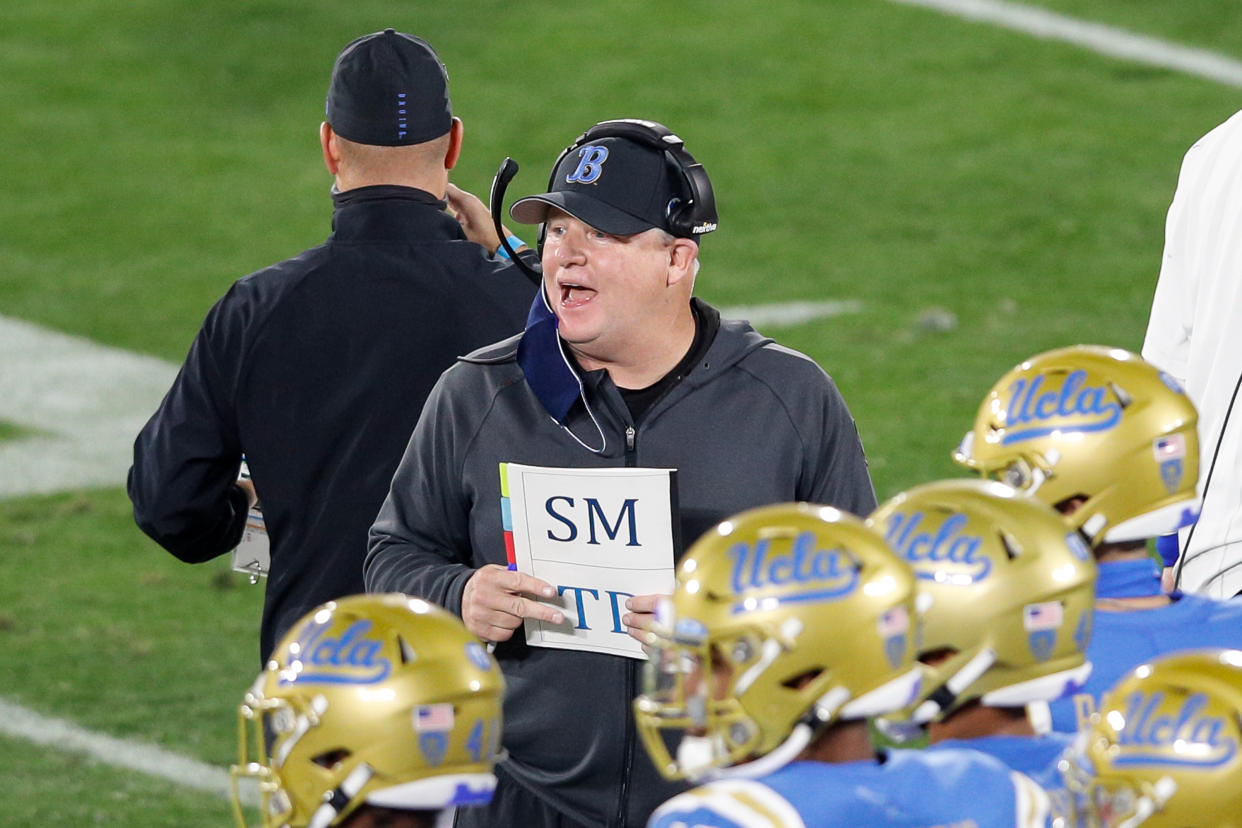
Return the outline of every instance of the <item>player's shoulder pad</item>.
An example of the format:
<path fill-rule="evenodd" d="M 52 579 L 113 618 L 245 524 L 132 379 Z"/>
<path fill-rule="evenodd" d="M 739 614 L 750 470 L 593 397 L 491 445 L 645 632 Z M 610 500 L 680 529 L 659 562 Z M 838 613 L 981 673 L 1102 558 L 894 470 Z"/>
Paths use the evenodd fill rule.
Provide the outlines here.
<path fill-rule="evenodd" d="M 673 798 L 657 809 L 648 823 L 648 828 L 807 828 L 795 807 L 773 789 L 759 781 L 742 779 L 716 781 L 688 791 Z"/>
<path fill-rule="evenodd" d="M 1052 823 L 1052 801 L 1048 794 L 1039 784 L 1029 777 L 1017 771 L 1011 771 L 1011 781 L 1014 787 L 1015 807 L 1015 818 L 1019 828 L 1044 828 Z"/>
<path fill-rule="evenodd" d="M 1234 599 L 1221 599 L 1194 593 L 1179 593 L 1177 604 L 1183 605 L 1189 613 L 1199 614 L 1201 622 L 1214 631 L 1222 627 L 1227 630 L 1237 632 L 1236 639 L 1242 643 L 1242 624 L 1237 623 L 1242 619 L 1242 600 Z M 1217 644 L 1213 638 L 1211 644 L 1206 640 L 1208 633 L 1201 626 L 1199 633 L 1205 637 L 1204 646 L 1239 646 L 1239 644 Z"/>

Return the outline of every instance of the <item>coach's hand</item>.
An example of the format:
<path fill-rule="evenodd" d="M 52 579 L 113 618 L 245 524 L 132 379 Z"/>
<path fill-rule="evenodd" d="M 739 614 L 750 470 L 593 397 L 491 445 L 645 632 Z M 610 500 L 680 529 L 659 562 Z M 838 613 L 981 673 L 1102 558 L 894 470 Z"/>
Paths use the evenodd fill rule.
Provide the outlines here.
<path fill-rule="evenodd" d="M 445 199 L 447 203 L 448 212 L 459 222 L 468 240 L 481 245 L 494 255 L 501 246 L 500 236 L 497 234 L 489 208 L 476 196 L 449 183 L 447 187 Z M 506 235 L 511 235 L 510 231 L 502 225 Z"/>
<path fill-rule="evenodd" d="M 258 502 L 258 496 L 252 480 L 249 478 L 241 478 L 235 481 L 235 485 L 246 492 L 248 500 L 248 508 L 253 509 Z"/>
<path fill-rule="evenodd" d="M 523 596 L 529 595 L 550 598 L 556 597 L 556 591 L 551 585 L 532 576 L 493 564 L 477 569 L 467 582 L 463 594 L 461 615 L 466 628 L 473 634 L 486 641 L 507 641 L 525 618 L 531 618 L 560 625 L 565 619 L 563 612 Z"/>
<path fill-rule="evenodd" d="M 628 598 L 625 603 L 625 608 L 630 611 L 622 617 L 621 621 L 626 627 L 629 635 L 645 645 L 647 641 L 646 636 L 647 629 L 654 619 L 655 609 L 660 600 L 668 598 L 668 595 L 656 594 L 646 594 Z"/>

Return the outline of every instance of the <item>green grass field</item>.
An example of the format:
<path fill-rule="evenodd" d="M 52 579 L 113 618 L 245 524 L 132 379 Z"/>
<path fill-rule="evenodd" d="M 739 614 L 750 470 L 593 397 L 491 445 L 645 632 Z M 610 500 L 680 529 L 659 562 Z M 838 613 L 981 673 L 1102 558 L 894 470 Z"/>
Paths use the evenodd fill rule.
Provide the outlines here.
<path fill-rule="evenodd" d="M 0 157 L 0 314 L 179 363 L 209 305 L 239 276 L 321 241 L 329 230 L 328 184 L 315 138 L 331 61 L 349 38 L 390 25 L 426 36 L 449 65 L 456 112 L 465 120 L 467 144 L 456 182 L 482 195 L 506 153 L 524 164 L 511 196 L 542 190 L 552 158 L 581 130 L 604 117 L 649 117 L 669 123 L 710 171 L 720 206 L 721 230 L 705 241 L 698 293 L 718 306 L 832 298 L 861 300 L 861 313 L 769 332 L 816 358 L 836 379 L 858 420 L 880 497 L 956 471 L 948 457 L 990 384 L 1020 358 L 1048 348 L 1087 341 L 1138 349 L 1159 264 L 1164 218 L 1182 154 L 1197 137 L 1242 106 L 1240 90 L 881 0 L 779 0 L 773 3 L 636 0 L 564 6 L 524 0 L 449 3 L 201 2 L 68 0 L 49 5 L 20 0 L 0 7 L 0 109 L 7 127 Z M 255 670 L 260 592 L 219 562 L 188 568 L 148 541 L 131 523 L 121 472 L 115 487 L 0 502 L 0 697 L 112 736 L 144 740 L 222 767 L 234 755 L 235 707 Z M 0 825 L 221 826 L 229 823 L 228 802 L 47 748 L 1 738 L 9 802 L 0 812 Z M 1228 0 L 1135 3 L 1124 0 L 1046 0 L 1047 8 L 1242 57 L 1242 9 Z M 0 442 L 22 439 L 30 430 L 0 422 Z M 956 317 L 949 330 L 921 323 L 929 313 Z"/>

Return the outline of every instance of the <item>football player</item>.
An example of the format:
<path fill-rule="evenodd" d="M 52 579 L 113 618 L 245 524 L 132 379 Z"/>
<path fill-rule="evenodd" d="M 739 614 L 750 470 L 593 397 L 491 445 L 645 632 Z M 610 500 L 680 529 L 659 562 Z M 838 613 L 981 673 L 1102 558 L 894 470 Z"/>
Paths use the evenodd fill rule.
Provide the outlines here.
<path fill-rule="evenodd" d="M 1081 823 L 1103 828 L 1183 828 L 1240 828 L 1242 822 L 1242 651 L 1213 649 L 1162 656 L 1129 672 L 1104 698 L 1099 710 L 1067 756 L 1066 774 L 1086 818 Z"/>
<path fill-rule="evenodd" d="M 1133 353 L 1114 348 L 1078 346 L 1041 353 L 1021 363 L 999 380 L 983 401 L 974 425 L 953 457 L 961 464 L 1007 483 L 1062 512 L 1087 540 L 1100 564 L 1093 636 L 1087 653 L 1094 670 L 1079 695 L 1051 704 L 1052 727 L 1070 733 L 1088 716 L 1100 696 L 1130 668 L 1157 655 L 1181 649 L 1210 646 L 1242 648 L 1242 602 L 1226 602 L 1161 590 L 1160 565 L 1147 553 L 1147 541 L 1192 522 L 1197 508 L 1198 447 L 1195 409 L 1175 380 Z"/>
<path fill-rule="evenodd" d="M 496 783 L 492 766 L 497 759 L 504 683 L 496 662 L 454 616 L 424 601 L 396 594 L 352 596 L 321 605 L 298 622 L 278 645 L 270 661 L 245 696 L 239 710 L 239 763 L 232 768 L 235 811 L 240 828 L 246 828 L 241 779 L 257 779 L 263 828 L 428 828 L 451 825 L 454 807 L 488 803 Z"/>
<path fill-rule="evenodd" d="M 867 520 L 914 569 L 921 602 L 923 626 L 919 658 L 927 667 L 919 697 L 909 711 L 913 723 L 926 726 L 926 736 L 934 748 L 969 748 L 993 755 L 1048 787 L 1057 787 L 1056 762 L 1071 740 L 1068 734 L 1037 735 L 1026 705 L 1053 700 L 1082 686 L 1091 668 L 1084 656 L 1089 638 L 1097 567 L 1085 542 L 1054 510 L 998 482 L 979 480 L 947 480 L 916 487 L 883 503 Z"/>
<path fill-rule="evenodd" d="M 659 606 L 650 635 L 645 692 L 634 702 L 641 736 L 659 771 L 669 779 L 686 778 L 705 783 L 664 803 L 653 815 L 648 826 L 712 828 L 889 825 L 929 826 L 974 820 L 978 826 L 1043 824 L 1048 799 L 1036 784 L 991 757 L 972 751 L 947 751 L 933 755 L 907 750 L 886 758 L 872 746 L 867 718 L 901 709 L 915 697 L 922 674 L 914 658 L 918 633 L 913 572 L 876 533 L 854 517 L 824 505 L 784 504 L 749 510 L 721 523 L 692 546 L 678 568 L 674 596 Z"/>

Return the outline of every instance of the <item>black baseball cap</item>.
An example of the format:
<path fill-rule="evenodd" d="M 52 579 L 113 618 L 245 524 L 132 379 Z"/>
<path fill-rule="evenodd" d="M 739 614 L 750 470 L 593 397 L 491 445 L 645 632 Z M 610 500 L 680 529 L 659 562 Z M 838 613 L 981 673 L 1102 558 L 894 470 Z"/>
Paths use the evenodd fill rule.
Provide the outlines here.
<path fill-rule="evenodd" d="M 432 47 L 422 39 L 390 29 L 354 39 L 341 51 L 334 64 L 325 106 L 326 120 L 337 134 L 356 143 L 383 146 L 401 146 L 421 143 L 440 137 L 449 131 L 452 121 L 447 71 Z"/>
<path fill-rule="evenodd" d="M 685 181 L 661 150 L 625 137 L 609 136 L 585 142 L 567 152 L 559 161 L 553 174 L 549 192 L 521 198 L 512 205 L 509 213 L 518 223 L 535 224 L 544 222 L 551 206 L 558 208 L 600 231 L 614 235 L 630 235 L 658 227 L 678 236 L 668 225 L 669 205 L 689 198 Z"/>

